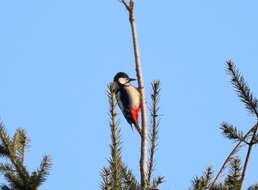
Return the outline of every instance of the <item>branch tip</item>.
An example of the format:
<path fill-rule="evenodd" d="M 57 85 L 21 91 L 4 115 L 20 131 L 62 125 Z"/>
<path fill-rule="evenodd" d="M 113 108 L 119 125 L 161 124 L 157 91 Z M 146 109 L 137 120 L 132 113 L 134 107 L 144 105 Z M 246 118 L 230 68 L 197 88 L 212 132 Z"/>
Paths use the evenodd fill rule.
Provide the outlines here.
<path fill-rule="evenodd" d="M 121 0 L 121 2 L 130 13 L 131 9 L 130 11 L 130 5 L 128 5 L 128 4 L 125 0 Z"/>

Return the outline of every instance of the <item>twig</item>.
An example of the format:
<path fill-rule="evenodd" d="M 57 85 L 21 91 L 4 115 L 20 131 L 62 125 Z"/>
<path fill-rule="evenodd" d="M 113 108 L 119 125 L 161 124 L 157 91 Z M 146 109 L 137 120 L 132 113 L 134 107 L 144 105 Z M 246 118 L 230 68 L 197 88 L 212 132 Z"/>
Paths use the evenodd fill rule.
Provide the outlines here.
<path fill-rule="evenodd" d="M 240 190 L 242 189 L 243 185 L 246 172 L 248 164 L 250 159 L 250 155 L 254 144 L 254 140 L 258 129 L 258 123 L 257 123 L 255 128 L 251 139 L 249 143 L 248 144 L 248 150 L 246 155 L 246 159 L 245 160 L 243 169 L 240 182 L 241 182 L 240 185 Z"/>
<path fill-rule="evenodd" d="M 134 0 L 129 0 L 129 4 L 124 0 L 122 0 L 122 2 L 128 11 L 129 15 L 129 20 L 131 28 L 132 33 L 133 43 L 135 62 L 136 72 L 137 76 L 138 86 L 140 94 L 141 106 L 142 133 L 141 140 L 141 154 L 140 163 L 141 183 L 141 190 L 146 190 L 147 184 L 146 186 L 147 178 L 147 110 L 145 101 L 144 88 L 144 84 L 141 66 L 140 51 L 138 41 L 138 36 L 136 26 L 134 11 Z"/>
<path fill-rule="evenodd" d="M 121 1 L 124 5 L 126 9 L 130 12 L 130 7 L 126 1 L 125 0 L 121 0 Z"/>
<path fill-rule="evenodd" d="M 231 77 L 231 81 L 238 95 L 243 103 L 245 104 L 246 108 L 258 118 L 258 112 L 257 107 L 258 101 L 253 95 L 244 78 L 238 70 L 235 65 L 230 59 L 228 62 L 227 60 L 227 70 Z"/>
<path fill-rule="evenodd" d="M 244 78 L 238 70 L 235 65 L 230 59 L 228 62 L 227 60 L 227 69 L 229 73 L 231 76 L 231 81 L 237 93 L 241 100 L 245 105 L 247 109 L 250 113 L 255 114 L 255 115 L 258 120 L 258 101 L 253 95 Z M 252 137 L 249 143 L 247 143 L 248 147 L 247 155 L 246 156 L 244 166 L 241 177 L 240 184 L 240 190 L 242 189 L 243 184 L 248 164 L 249 161 L 252 148 L 255 143 L 256 134 L 258 129 L 258 124 L 257 122 L 253 132 Z M 244 140 L 246 140 L 247 141 L 245 137 Z"/>
<path fill-rule="evenodd" d="M 244 141 L 250 134 L 252 131 L 258 128 L 258 124 L 257 124 L 251 128 L 244 136 L 243 139 L 239 141 L 239 142 L 233 149 L 223 163 L 219 171 L 211 184 L 210 184 L 208 189 L 210 189 L 214 186 L 218 179 L 221 174 L 225 168 L 227 163 L 229 162 L 231 158 L 234 154 L 240 147 L 241 145 Z"/>
<path fill-rule="evenodd" d="M 149 150 L 150 157 L 149 155 L 148 172 L 148 179 L 147 184 L 148 188 L 149 188 L 151 180 L 152 174 L 153 176 L 154 164 L 154 156 L 157 145 L 158 137 L 158 131 L 159 121 L 158 117 L 159 105 L 158 107 L 159 100 L 160 86 L 160 82 L 158 81 L 154 81 L 152 84 L 152 92 L 151 96 L 152 102 L 152 108 L 151 112 L 152 126 L 149 139 L 151 143 L 150 152 Z"/>

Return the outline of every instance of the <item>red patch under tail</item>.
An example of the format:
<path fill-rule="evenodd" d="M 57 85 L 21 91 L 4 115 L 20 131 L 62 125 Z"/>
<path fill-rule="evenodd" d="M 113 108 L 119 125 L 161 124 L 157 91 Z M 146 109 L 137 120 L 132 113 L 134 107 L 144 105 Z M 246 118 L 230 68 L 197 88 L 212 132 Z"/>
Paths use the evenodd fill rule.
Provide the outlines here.
<path fill-rule="evenodd" d="M 138 108 L 133 108 L 131 111 L 131 116 L 134 122 L 134 123 L 138 125 L 138 114 L 140 111 L 140 107 L 136 107 Z"/>

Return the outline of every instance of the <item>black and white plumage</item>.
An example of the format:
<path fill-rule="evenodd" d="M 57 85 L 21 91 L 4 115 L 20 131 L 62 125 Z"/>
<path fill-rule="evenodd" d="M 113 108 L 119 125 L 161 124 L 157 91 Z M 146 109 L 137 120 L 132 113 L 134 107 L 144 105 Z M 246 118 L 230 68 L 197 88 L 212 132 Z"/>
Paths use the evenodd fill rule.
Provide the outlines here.
<path fill-rule="evenodd" d="M 138 122 L 138 115 L 140 111 L 140 95 L 139 91 L 136 87 L 132 86 L 130 82 L 134 80 L 136 80 L 131 78 L 124 72 L 120 72 L 115 75 L 114 79 L 114 83 L 116 87 L 116 97 L 119 107 L 127 121 L 131 126 L 133 124 L 141 135 L 141 131 Z"/>

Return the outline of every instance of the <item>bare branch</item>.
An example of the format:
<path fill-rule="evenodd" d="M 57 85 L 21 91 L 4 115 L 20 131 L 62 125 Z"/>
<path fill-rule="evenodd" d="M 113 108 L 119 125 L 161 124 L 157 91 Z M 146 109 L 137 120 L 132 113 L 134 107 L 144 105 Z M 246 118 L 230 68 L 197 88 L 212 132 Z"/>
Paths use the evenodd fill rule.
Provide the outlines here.
<path fill-rule="evenodd" d="M 241 145 L 244 141 L 242 140 L 245 140 L 257 127 L 258 129 L 258 124 L 254 124 L 256 125 L 254 126 L 244 135 L 243 139 L 239 141 L 237 145 L 234 147 L 228 156 L 223 163 L 219 171 L 213 181 L 210 185 L 209 188 L 213 187 L 224 170 L 227 164 L 232 158 L 233 155 L 238 151 L 241 146 Z"/>
<path fill-rule="evenodd" d="M 146 190 L 147 184 L 147 110 L 145 98 L 144 87 L 144 83 L 142 71 L 141 66 L 140 50 L 139 48 L 138 35 L 136 27 L 136 24 L 134 12 L 134 0 L 130 0 L 129 4 L 129 8 L 128 9 L 128 5 L 125 0 L 122 0 L 122 2 L 129 11 L 129 19 L 132 33 L 135 62 L 135 67 L 137 76 L 138 86 L 140 94 L 141 106 L 141 118 L 142 122 L 141 123 L 142 126 L 141 145 L 140 168 L 141 178 L 141 188 L 142 190 Z"/>
<path fill-rule="evenodd" d="M 131 12 L 130 7 L 126 1 L 125 0 L 121 0 L 121 2 L 130 13 L 130 10 Z"/>

